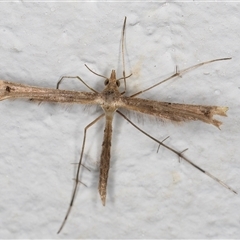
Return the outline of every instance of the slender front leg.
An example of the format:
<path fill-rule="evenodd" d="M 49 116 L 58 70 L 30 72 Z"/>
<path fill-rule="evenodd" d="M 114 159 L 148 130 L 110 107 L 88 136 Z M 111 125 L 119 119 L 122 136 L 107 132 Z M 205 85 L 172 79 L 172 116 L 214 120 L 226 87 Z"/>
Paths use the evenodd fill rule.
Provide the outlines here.
<path fill-rule="evenodd" d="M 86 81 L 84 81 L 78 76 L 64 76 L 62 77 L 61 77 L 56 86 L 56 90 L 57 88 L 58 90 L 61 83 L 63 80 L 64 79 L 76 78 L 77 79 L 80 81 L 88 88 L 92 91 L 96 93 L 99 93 L 97 91 L 92 88 L 87 84 L 84 82 Z"/>

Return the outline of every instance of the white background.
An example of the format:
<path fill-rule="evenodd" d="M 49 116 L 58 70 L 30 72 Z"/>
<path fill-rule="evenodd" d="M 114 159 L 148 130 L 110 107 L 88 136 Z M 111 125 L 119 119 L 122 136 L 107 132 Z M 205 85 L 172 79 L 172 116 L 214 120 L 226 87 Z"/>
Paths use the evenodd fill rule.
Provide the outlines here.
<path fill-rule="evenodd" d="M 64 75 L 79 75 L 90 85 L 100 91 L 103 87 L 103 80 L 89 72 L 84 66 L 85 63 L 98 73 L 108 76 L 113 68 L 121 78 L 120 44 L 123 19 L 127 15 L 126 49 L 126 63 L 127 73 L 133 72 L 133 76 L 128 81 L 128 94 L 133 93 L 149 86 L 173 74 L 176 66 L 182 69 L 203 61 L 224 57 L 232 57 L 231 61 L 216 62 L 190 72 L 177 80 L 171 81 L 142 95 L 141 97 L 165 101 L 194 104 L 229 106 L 228 117 L 217 118 L 224 122 L 220 130 L 213 126 L 199 122 L 190 122 L 175 124 L 141 118 L 131 115 L 131 119 L 147 132 L 160 140 L 170 136 L 166 143 L 180 151 L 189 148 L 185 155 L 190 159 L 240 192 L 240 134 L 240 106 L 239 102 L 240 86 L 239 78 L 240 72 L 240 5 L 235 3 L 55 3 L 0 3 L 0 78 L 25 84 L 54 88 L 59 78 Z M 71 163 L 78 162 L 84 127 L 100 114 L 101 109 L 96 112 L 94 107 L 90 109 L 75 105 L 71 106 L 45 103 L 38 104 L 23 100 L 7 101 L 0 102 L 0 238 L 236 238 L 240 236 L 240 198 L 182 160 L 179 164 L 177 156 L 163 148 L 156 154 L 157 144 L 146 137 L 117 115 L 114 121 L 112 148 L 106 207 L 102 206 L 97 190 L 99 161 L 103 134 L 104 121 L 99 122 L 89 130 L 84 157 L 85 164 L 91 171 L 83 170 L 82 180 L 88 187 L 81 186 L 68 221 L 60 235 L 56 234 L 65 215 L 71 196 L 75 167 Z M 62 88 L 88 91 L 80 82 L 67 80 Z"/>

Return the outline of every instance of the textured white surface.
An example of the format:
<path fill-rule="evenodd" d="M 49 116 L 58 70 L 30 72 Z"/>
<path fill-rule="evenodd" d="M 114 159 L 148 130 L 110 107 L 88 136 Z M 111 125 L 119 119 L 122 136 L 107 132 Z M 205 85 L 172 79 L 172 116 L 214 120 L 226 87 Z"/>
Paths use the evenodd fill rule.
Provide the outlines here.
<path fill-rule="evenodd" d="M 54 87 L 61 75 L 80 75 L 89 85 L 102 90 L 103 80 L 93 75 L 84 67 L 85 63 L 98 73 L 109 76 L 111 69 L 117 69 L 118 76 L 122 76 L 119 50 L 123 18 L 127 15 L 127 70 L 134 74 L 128 81 L 129 92 L 134 92 L 145 88 L 172 74 L 176 64 L 181 69 L 203 61 L 224 57 L 233 57 L 231 61 L 218 62 L 195 70 L 174 81 L 169 82 L 143 95 L 142 97 L 174 102 L 229 106 L 228 118 L 221 118 L 223 124 L 220 131 L 212 126 L 199 122 L 186 123 L 179 125 L 142 119 L 132 116 L 132 120 L 150 134 L 161 140 L 170 135 L 166 143 L 180 150 L 188 147 L 187 156 L 196 163 L 233 187 L 236 191 L 240 192 L 240 164 L 239 131 L 240 127 L 239 80 L 240 52 L 239 43 L 240 35 L 239 3 L 234 3 L 41 3 L 0 3 L 0 78 L 36 86 Z M 21 100 L 0 102 L 0 238 L 236 238 L 240 236 L 239 195 L 235 195 L 183 161 L 179 164 L 177 156 L 162 148 L 156 153 L 157 145 L 132 127 L 117 115 L 114 124 L 111 165 L 108 187 L 107 205 L 103 208 L 97 191 L 98 173 L 98 164 L 103 132 L 103 121 L 90 129 L 87 139 L 85 162 L 92 172 L 84 170 L 82 178 L 89 188 L 81 186 L 68 222 L 60 235 L 56 233 L 64 217 L 70 200 L 74 175 L 74 166 L 70 163 L 78 161 L 83 132 L 83 128 L 99 114 L 94 108 L 85 110 L 82 106 L 65 106 L 43 103 L 39 105 Z M 62 87 L 86 90 L 78 81 L 68 81 Z"/>

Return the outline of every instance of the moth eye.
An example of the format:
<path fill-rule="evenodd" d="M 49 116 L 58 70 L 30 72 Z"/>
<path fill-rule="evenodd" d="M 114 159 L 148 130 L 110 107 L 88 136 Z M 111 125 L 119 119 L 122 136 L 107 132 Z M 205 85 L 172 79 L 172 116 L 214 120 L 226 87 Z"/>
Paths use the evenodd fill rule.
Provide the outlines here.
<path fill-rule="evenodd" d="M 117 79 L 116 84 L 119 88 L 120 86 L 120 81 L 118 80 Z"/>
<path fill-rule="evenodd" d="M 107 78 L 104 82 L 104 84 L 105 86 L 109 84 L 109 80 Z"/>

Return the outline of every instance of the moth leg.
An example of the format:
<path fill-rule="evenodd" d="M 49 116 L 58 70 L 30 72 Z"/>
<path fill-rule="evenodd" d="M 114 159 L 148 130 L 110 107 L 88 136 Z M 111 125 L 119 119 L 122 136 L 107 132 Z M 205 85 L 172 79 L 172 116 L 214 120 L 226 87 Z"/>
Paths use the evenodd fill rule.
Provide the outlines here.
<path fill-rule="evenodd" d="M 68 208 L 67 212 L 63 221 L 57 233 L 59 234 L 64 226 L 70 213 L 71 209 L 73 205 L 77 190 L 78 185 L 80 182 L 79 177 L 80 179 L 79 173 L 80 175 L 80 170 L 82 163 L 82 161 L 84 150 L 86 138 L 86 134 L 88 129 L 89 128 L 93 125 L 105 115 L 106 114 L 102 114 L 84 128 L 84 135 L 82 145 L 80 158 L 77 169 L 76 178 L 74 179 L 75 185 L 74 183 L 74 188 L 71 199 L 70 204 Z"/>
<path fill-rule="evenodd" d="M 62 76 L 58 82 L 57 81 L 56 89 L 59 89 L 59 87 L 61 83 L 63 80 L 64 79 L 76 78 L 77 79 L 83 83 L 87 88 L 96 93 L 98 93 L 98 91 L 96 91 L 96 90 L 92 88 L 87 84 L 78 76 L 63 76 L 63 78 Z"/>
<path fill-rule="evenodd" d="M 167 78 L 155 84 L 150 87 L 136 93 L 131 95 L 130 97 L 134 97 L 139 95 L 143 93 L 144 92 L 148 91 L 153 88 L 154 88 L 159 85 L 169 80 L 180 76 L 180 77 L 187 72 L 188 72 L 201 66 L 214 62 L 219 61 L 229 60 L 232 58 L 223 58 L 219 59 L 215 59 L 200 63 L 187 68 L 180 71 L 179 72 L 177 67 L 176 66 L 176 70 L 174 74 Z"/>
<path fill-rule="evenodd" d="M 138 130 L 151 139 L 156 142 L 160 145 L 175 153 L 180 158 L 184 160 L 197 169 L 211 178 L 216 181 L 224 187 L 236 194 L 238 193 L 234 190 L 232 188 L 222 181 L 208 172 L 203 169 L 194 163 L 183 155 L 183 151 L 184 153 L 187 149 L 184 150 L 180 152 L 174 149 L 163 143 L 163 141 L 160 141 L 150 135 L 144 131 L 136 125 L 128 118 L 122 113 L 119 110 L 115 111 L 125 119 L 133 126 Z"/>

